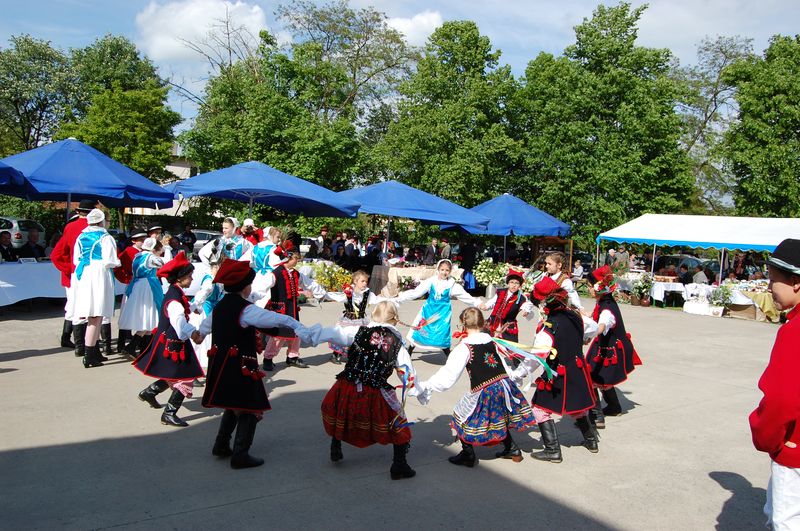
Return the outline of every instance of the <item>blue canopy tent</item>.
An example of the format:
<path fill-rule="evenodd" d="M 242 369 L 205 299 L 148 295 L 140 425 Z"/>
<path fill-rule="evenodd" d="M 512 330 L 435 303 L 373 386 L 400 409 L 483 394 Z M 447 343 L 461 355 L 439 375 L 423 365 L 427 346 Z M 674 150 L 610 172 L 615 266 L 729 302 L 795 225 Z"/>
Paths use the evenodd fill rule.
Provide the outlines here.
<path fill-rule="evenodd" d="M 13 184 L 3 188 L 2 193 L 31 200 L 66 200 L 68 204 L 79 199 L 99 199 L 106 205 L 112 207 L 137 206 L 150 207 L 154 206 L 169 207 L 173 202 L 172 194 L 133 170 L 80 141 L 70 138 L 7 157 L 0 161 L 14 167 L 24 175 L 22 184 Z"/>
<path fill-rule="evenodd" d="M 282 172 L 263 163 L 255 161 L 250 161 L 225 168 L 204 173 L 166 186 L 175 196 L 192 197 L 199 196 L 248 201 L 251 215 L 253 203 L 263 204 L 289 213 L 301 213 L 310 217 L 330 216 L 335 217 L 356 217 L 359 204 L 323 187 Z"/>
<path fill-rule="evenodd" d="M 0 186 L 17 185 L 22 185 L 24 181 L 24 177 L 23 174 L 14 168 L 0 161 Z M 0 193 L 3 193 L 1 188 Z"/>
<path fill-rule="evenodd" d="M 505 252 L 505 238 L 512 235 L 525 236 L 549 236 L 566 237 L 571 233 L 569 225 L 529 204 L 513 195 L 506 193 L 469 209 L 490 219 L 486 229 L 476 226 L 458 224 L 442 226 L 443 229 L 458 228 L 472 234 L 499 235 L 504 236 L 504 254 Z"/>

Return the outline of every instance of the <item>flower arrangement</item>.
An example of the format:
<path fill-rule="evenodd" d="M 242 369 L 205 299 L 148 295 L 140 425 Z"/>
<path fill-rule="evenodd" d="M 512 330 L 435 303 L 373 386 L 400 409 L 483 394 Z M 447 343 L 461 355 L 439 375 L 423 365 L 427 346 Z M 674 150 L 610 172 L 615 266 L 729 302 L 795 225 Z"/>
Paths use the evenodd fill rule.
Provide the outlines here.
<path fill-rule="evenodd" d="M 711 304 L 715 306 L 727 306 L 731 303 L 732 299 L 732 288 L 730 284 L 722 284 L 713 290 L 711 294 Z"/>
<path fill-rule="evenodd" d="M 405 291 L 410 290 L 416 288 L 419 284 L 419 280 L 415 279 L 410 276 L 398 276 L 398 291 Z"/>
<path fill-rule="evenodd" d="M 495 285 L 503 285 L 508 269 L 508 264 L 494 264 L 492 260 L 487 258 L 480 261 L 477 265 L 473 272 L 475 278 L 478 283 L 484 286 Z"/>
<path fill-rule="evenodd" d="M 315 272 L 314 277 L 315 281 L 328 291 L 337 292 L 342 291 L 342 286 L 351 282 L 352 276 L 350 272 L 335 264 L 323 262 L 315 262 L 312 266 Z"/>
<path fill-rule="evenodd" d="M 650 294 L 653 284 L 653 278 L 649 273 L 645 273 L 640 275 L 638 279 L 633 282 L 631 294 L 639 298 L 640 299 L 649 298 Z"/>

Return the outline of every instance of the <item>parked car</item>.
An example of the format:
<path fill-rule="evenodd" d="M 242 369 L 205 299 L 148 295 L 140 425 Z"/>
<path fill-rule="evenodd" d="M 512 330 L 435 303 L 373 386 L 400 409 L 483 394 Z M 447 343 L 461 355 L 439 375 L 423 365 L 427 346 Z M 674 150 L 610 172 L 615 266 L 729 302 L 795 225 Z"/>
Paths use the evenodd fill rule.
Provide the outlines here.
<path fill-rule="evenodd" d="M 47 248 L 47 241 L 44 227 L 36 221 L 24 219 L 20 219 L 8 217 L 0 217 L 0 231 L 9 231 L 11 234 L 11 240 L 14 248 L 19 248 L 25 245 L 28 240 L 28 231 L 32 228 L 39 229 L 39 238 L 38 243 Z"/>
<path fill-rule="evenodd" d="M 193 247 L 193 255 L 196 257 L 201 248 L 207 243 L 215 238 L 222 236 L 222 232 L 208 229 L 193 229 L 192 231 L 195 235 L 198 238 Z"/>
<path fill-rule="evenodd" d="M 300 252 L 304 255 L 310 251 L 312 245 L 316 246 L 316 239 L 308 237 L 303 237 L 301 240 L 301 244 L 299 248 Z"/>

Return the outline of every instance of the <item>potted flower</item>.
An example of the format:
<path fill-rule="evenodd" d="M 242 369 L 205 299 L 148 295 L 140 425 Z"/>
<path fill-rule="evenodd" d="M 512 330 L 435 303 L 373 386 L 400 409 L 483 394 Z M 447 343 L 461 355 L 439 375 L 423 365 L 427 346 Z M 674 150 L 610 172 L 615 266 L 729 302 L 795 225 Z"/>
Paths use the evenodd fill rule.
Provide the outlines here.
<path fill-rule="evenodd" d="M 650 274 L 644 273 L 632 284 L 631 299 L 631 305 L 639 305 L 647 307 L 651 305 L 650 293 L 653 285 L 653 279 Z"/>
<path fill-rule="evenodd" d="M 714 289 L 711 294 L 710 300 L 712 308 L 712 315 L 717 316 L 722 316 L 724 313 L 726 308 L 732 301 L 732 286 L 729 284 L 722 284 Z"/>
<path fill-rule="evenodd" d="M 495 294 L 497 286 L 502 285 L 507 271 L 505 264 L 496 264 L 490 259 L 483 259 L 477 265 L 473 273 L 477 282 L 486 287 L 486 297 L 490 298 Z"/>

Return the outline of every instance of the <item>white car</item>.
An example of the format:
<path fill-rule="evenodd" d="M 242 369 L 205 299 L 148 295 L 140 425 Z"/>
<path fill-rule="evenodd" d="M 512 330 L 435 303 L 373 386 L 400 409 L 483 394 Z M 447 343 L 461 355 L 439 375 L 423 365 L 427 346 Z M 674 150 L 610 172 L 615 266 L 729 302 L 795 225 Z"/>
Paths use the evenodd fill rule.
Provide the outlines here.
<path fill-rule="evenodd" d="M 39 235 L 38 244 L 47 247 L 47 241 L 44 227 L 36 221 L 25 219 L 21 219 L 6 217 L 0 217 L 0 231 L 9 231 L 11 235 L 11 240 L 13 248 L 20 248 L 26 244 L 28 240 L 28 231 L 32 228 L 39 230 Z"/>

